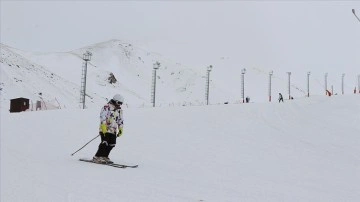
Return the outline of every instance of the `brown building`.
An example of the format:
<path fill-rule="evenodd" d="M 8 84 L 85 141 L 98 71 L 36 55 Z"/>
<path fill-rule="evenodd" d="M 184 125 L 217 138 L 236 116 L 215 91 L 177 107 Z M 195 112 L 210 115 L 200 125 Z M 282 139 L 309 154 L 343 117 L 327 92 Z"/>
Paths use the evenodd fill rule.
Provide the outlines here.
<path fill-rule="evenodd" d="M 16 99 L 11 99 L 10 102 L 10 111 L 11 113 L 16 112 L 27 111 L 25 110 L 29 109 L 29 99 L 25 98 L 14 98 Z"/>

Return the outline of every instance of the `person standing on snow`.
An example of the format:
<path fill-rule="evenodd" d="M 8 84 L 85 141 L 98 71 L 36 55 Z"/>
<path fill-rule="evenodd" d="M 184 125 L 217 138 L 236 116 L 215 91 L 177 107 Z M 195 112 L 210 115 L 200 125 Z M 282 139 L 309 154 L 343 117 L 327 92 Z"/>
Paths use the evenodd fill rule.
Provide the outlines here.
<path fill-rule="evenodd" d="M 284 102 L 283 97 L 281 93 L 279 93 L 279 97 L 278 101 L 279 99 L 279 103 L 282 102 Z"/>
<path fill-rule="evenodd" d="M 116 138 L 121 136 L 123 133 L 123 112 L 120 106 L 124 103 L 124 99 L 121 95 L 117 94 L 101 109 L 100 118 L 100 124 L 99 131 L 101 138 L 101 142 L 95 155 L 92 160 L 97 163 L 112 163 L 108 156 L 109 156 L 111 150 L 115 147 L 116 143 Z"/>

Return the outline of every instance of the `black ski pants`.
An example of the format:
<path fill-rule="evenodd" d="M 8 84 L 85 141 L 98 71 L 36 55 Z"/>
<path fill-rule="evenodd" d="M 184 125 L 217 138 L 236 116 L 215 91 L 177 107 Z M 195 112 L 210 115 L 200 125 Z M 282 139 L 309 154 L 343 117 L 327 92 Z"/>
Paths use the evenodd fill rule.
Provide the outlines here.
<path fill-rule="evenodd" d="M 100 132 L 101 142 L 99 145 L 97 153 L 96 152 L 95 156 L 100 157 L 108 157 L 110 153 L 111 150 L 115 147 L 116 143 L 116 135 L 111 133 L 105 133 Z"/>

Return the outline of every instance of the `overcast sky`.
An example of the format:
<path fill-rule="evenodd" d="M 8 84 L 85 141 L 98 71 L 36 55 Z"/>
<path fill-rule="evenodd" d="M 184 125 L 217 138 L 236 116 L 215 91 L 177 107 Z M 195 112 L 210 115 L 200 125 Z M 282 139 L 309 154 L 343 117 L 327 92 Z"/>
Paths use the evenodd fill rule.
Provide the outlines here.
<path fill-rule="evenodd" d="M 350 10 L 354 8 L 360 16 L 360 1 L 253 1 L 188 1 L 184 2 L 176 1 L 61 1 L 1 1 L 1 43 L 20 49 L 30 51 L 53 52 L 69 51 L 96 43 L 114 39 L 118 39 L 136 43 L 174 59 L 193 64 L 208 64 L 212 59 L 223 56 L 237 58 L 246 65 L 267 65 L 271 66 L 286 65 L 294 67 L 303 66 L 331 65 L 335 67 L 344 66 L 353 68 L 360 67 L 360 23 Z"/>

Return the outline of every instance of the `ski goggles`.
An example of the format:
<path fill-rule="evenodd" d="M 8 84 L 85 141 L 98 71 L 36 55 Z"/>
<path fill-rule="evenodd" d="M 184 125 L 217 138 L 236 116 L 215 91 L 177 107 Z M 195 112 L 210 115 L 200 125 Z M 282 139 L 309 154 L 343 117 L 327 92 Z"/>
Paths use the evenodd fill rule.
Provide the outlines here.
<path fill-rule="evenodd" d="M 123 103 L 124 102 L 116 101 L 114 102 L 118 105 L 122 105 Z"/>

